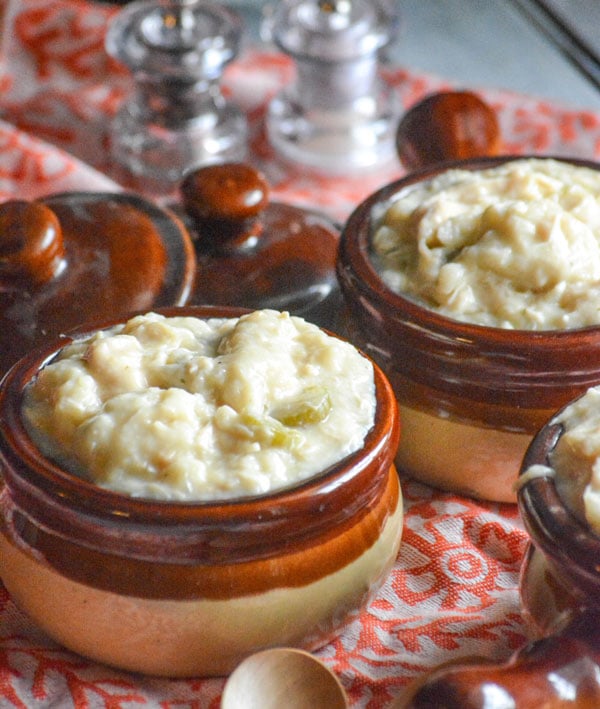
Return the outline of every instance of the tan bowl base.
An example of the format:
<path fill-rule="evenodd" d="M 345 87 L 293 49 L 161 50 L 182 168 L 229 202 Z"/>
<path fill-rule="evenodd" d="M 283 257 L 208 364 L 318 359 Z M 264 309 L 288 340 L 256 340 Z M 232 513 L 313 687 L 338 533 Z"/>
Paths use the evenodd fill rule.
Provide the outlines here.
<path fill-rule="evenodd" d="M 343 624 L 353 612 L 367 601 L 385 579 L 395 560 L 400 544 L 403 520 L 402 500 L 399 496 L 399 505 L 388 519 L 378 540 L 356 560 L 336 572 L 306 586 L 281 588 L 258 594 L 224 600 L 159 600 L 130 597 L 101 590 L 70 580 L 16 546 L 0 533 L 0 575 L 14 600 L 48 635 L 71 650 L 98 661 L 126 670 L 169 677 L 226 675 L 245 657 L 258 649 L 279 645 L 301 646 L 311 650 L 328 640 Z"/>
<path fill-rule="evenodd" d="M 400 404 L 401 438 L 396 458 L 397 467 L 411 477 L 434 487 L 479 499 L 501 502 L 517 503 L 514 487 L 525 452 L 532 438 L 529 434 L 502 431 L 470 425 L 422 412 Z"/>

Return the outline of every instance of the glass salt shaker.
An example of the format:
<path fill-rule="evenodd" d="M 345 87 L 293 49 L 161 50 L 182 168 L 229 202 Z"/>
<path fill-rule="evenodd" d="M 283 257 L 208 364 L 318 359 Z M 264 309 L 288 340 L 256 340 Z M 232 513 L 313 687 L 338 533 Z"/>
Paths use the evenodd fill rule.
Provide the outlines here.
<path fill-rule="evenodd" d="M 120 177 L 142 191 L 157 194 L 172 193 L 184 172 L 195 166 L 246 157 L 248 124 L 242 112 L 223 96 L 219 83 L 224 69 L 238 54 L 242 36 L 242 24 L 238 15 L 222 6 L 198 0 L 143 0 L 130 4 L 116 15 L 107 32 L 106 51 L 131 70 L 135 83 L 134 91 L 114 118 L 111 127 L 111 152 Z"/>
<path fill-rule="evenodd" d="M 394 136 L 400 113 L 400 102 L 393 90 L 381 77 L 379 62 L 382 51 L 395 37 L 399 20 L 394 5 L 386 0 L 281 0 L 272 10 L 267 27 L 268 34 L 281 50 L 295 59 L 297 78 L 270 101 L 266 122 L 267 135 L 274 149 L 286 160 L 329 174 L 350 174 L 397 164 Z"/>

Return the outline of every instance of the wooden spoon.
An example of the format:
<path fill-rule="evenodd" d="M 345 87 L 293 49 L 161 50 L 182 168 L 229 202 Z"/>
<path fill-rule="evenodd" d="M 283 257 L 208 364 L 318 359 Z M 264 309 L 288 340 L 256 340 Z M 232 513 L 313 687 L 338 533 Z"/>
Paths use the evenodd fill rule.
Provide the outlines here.
<path fill-rule="evenodd" d="M 263 651 L 250 656 L 237 667 L 226 682 L 222 696 L 221 709 L 293 709 L 346 709 L 349 705 L 344 689 L 335 674 L 320 661 L 308 652 L 289 648 L 276 648 Z"/>

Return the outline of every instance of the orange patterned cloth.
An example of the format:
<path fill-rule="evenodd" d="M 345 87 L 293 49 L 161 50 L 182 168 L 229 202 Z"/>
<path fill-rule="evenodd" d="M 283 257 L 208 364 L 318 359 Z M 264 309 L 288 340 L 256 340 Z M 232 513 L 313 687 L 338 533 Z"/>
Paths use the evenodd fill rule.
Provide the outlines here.
<path fill-rule="evenodd" d="M 339 674 L 354 707 L 378 709 L 386 706 L 412 678 L 449 659 L 477 655 L 503 659 L 524 643 L 525 631 L 518 600 L 518 574 L 527 540 L 515 506 L 479 503 L 403 480 L 406 516 L 401 552 L 391 575 L 370 606 L 333 642 L 316 653 Z M 80 0 L 20 0 L 8 3 L 0 97 L 0 198 L 27 198 L 68 189 L 116 190 L 107 156 L 108 122 L 130 87 L 128 75 L 108 59 L 102 47 L 107 21 L 115 10 L 108 5 Z M 17 609 L 0 583 L 0 704 L 1 708 L 74 707 L 78 709 L 154 707 L 164 709 L 217 709 L 224 679 L 168 680 L 136 676 L 101 666 L 66 651 L 49 640 Z M 402 173 L 399 165 L 393 174 L 346 180 L 312 176 L 280 164 L 263 137 L 262 120 L 269 97 L 293 75 L 290 59 L 276 53 L 248 49 L 228 69 L 223 85 L 250 117 L 253 160 L 266 171 L 277 199 L 317 207 L 342 220 L 372 190 Z M 590 158 L 600 158 L 600 114 L 554 105 L 544 100 L 478 87 L 462 87 L 477 90 L 495 107 L 499 116 L 507 152 L 551 154 Z M 430 91 L 453 85 L 448 80 L 417 74 L 407 68 L 387 67 L 387 74 L 407 107 Z"/>

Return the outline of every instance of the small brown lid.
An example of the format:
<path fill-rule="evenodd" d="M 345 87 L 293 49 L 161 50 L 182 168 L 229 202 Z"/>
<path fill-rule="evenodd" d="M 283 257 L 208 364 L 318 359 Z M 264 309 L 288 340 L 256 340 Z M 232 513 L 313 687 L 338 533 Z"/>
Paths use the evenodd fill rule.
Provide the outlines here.
<path fill-rule="evenodd" d="M 195 263 L 192 245 L 185 226 L 172 214 L 135 195 L 119 193 L 74 192 L 54 195 L 32 202 L 12 200 L 0 205 L 0 374 L 4 373 L 15 361 L 48 338 L 59 335 L 83 323 L 104 320 L 129 311 L 184 304 L 188 298 L 194 275 Z"/>
<path fill-rule="evenodd" d="M 414 105 L 407 111 L 399 123 L 396 134 L 396 146 L 399 159 L 408 171 L 434 166 L 445 161 L 469 159 L 500 155 L 503 149 L 501 132 L 499 120 L 493 107 L 478 95 L 470 91 L 443 91 L 430 94 Z"/>
<path fill-rule="evenodd" d="M 191 172 L 184 178 L 180 187 L 183 215 L 194 241 L 198 266 L 196 278 L 190 302 L 199 305 L 234 305 L 249 308 L 274 308 L 303 316 L 321 326 L 331 327 L 335 319 L 339 295 L 335 269 L 339 232 L 339 228 L 326 216 L 301 207 L 270 201 L 270 187 L 264 175 L 253 167 L 244 163 L 224 163 L 202 167 Z"/>

